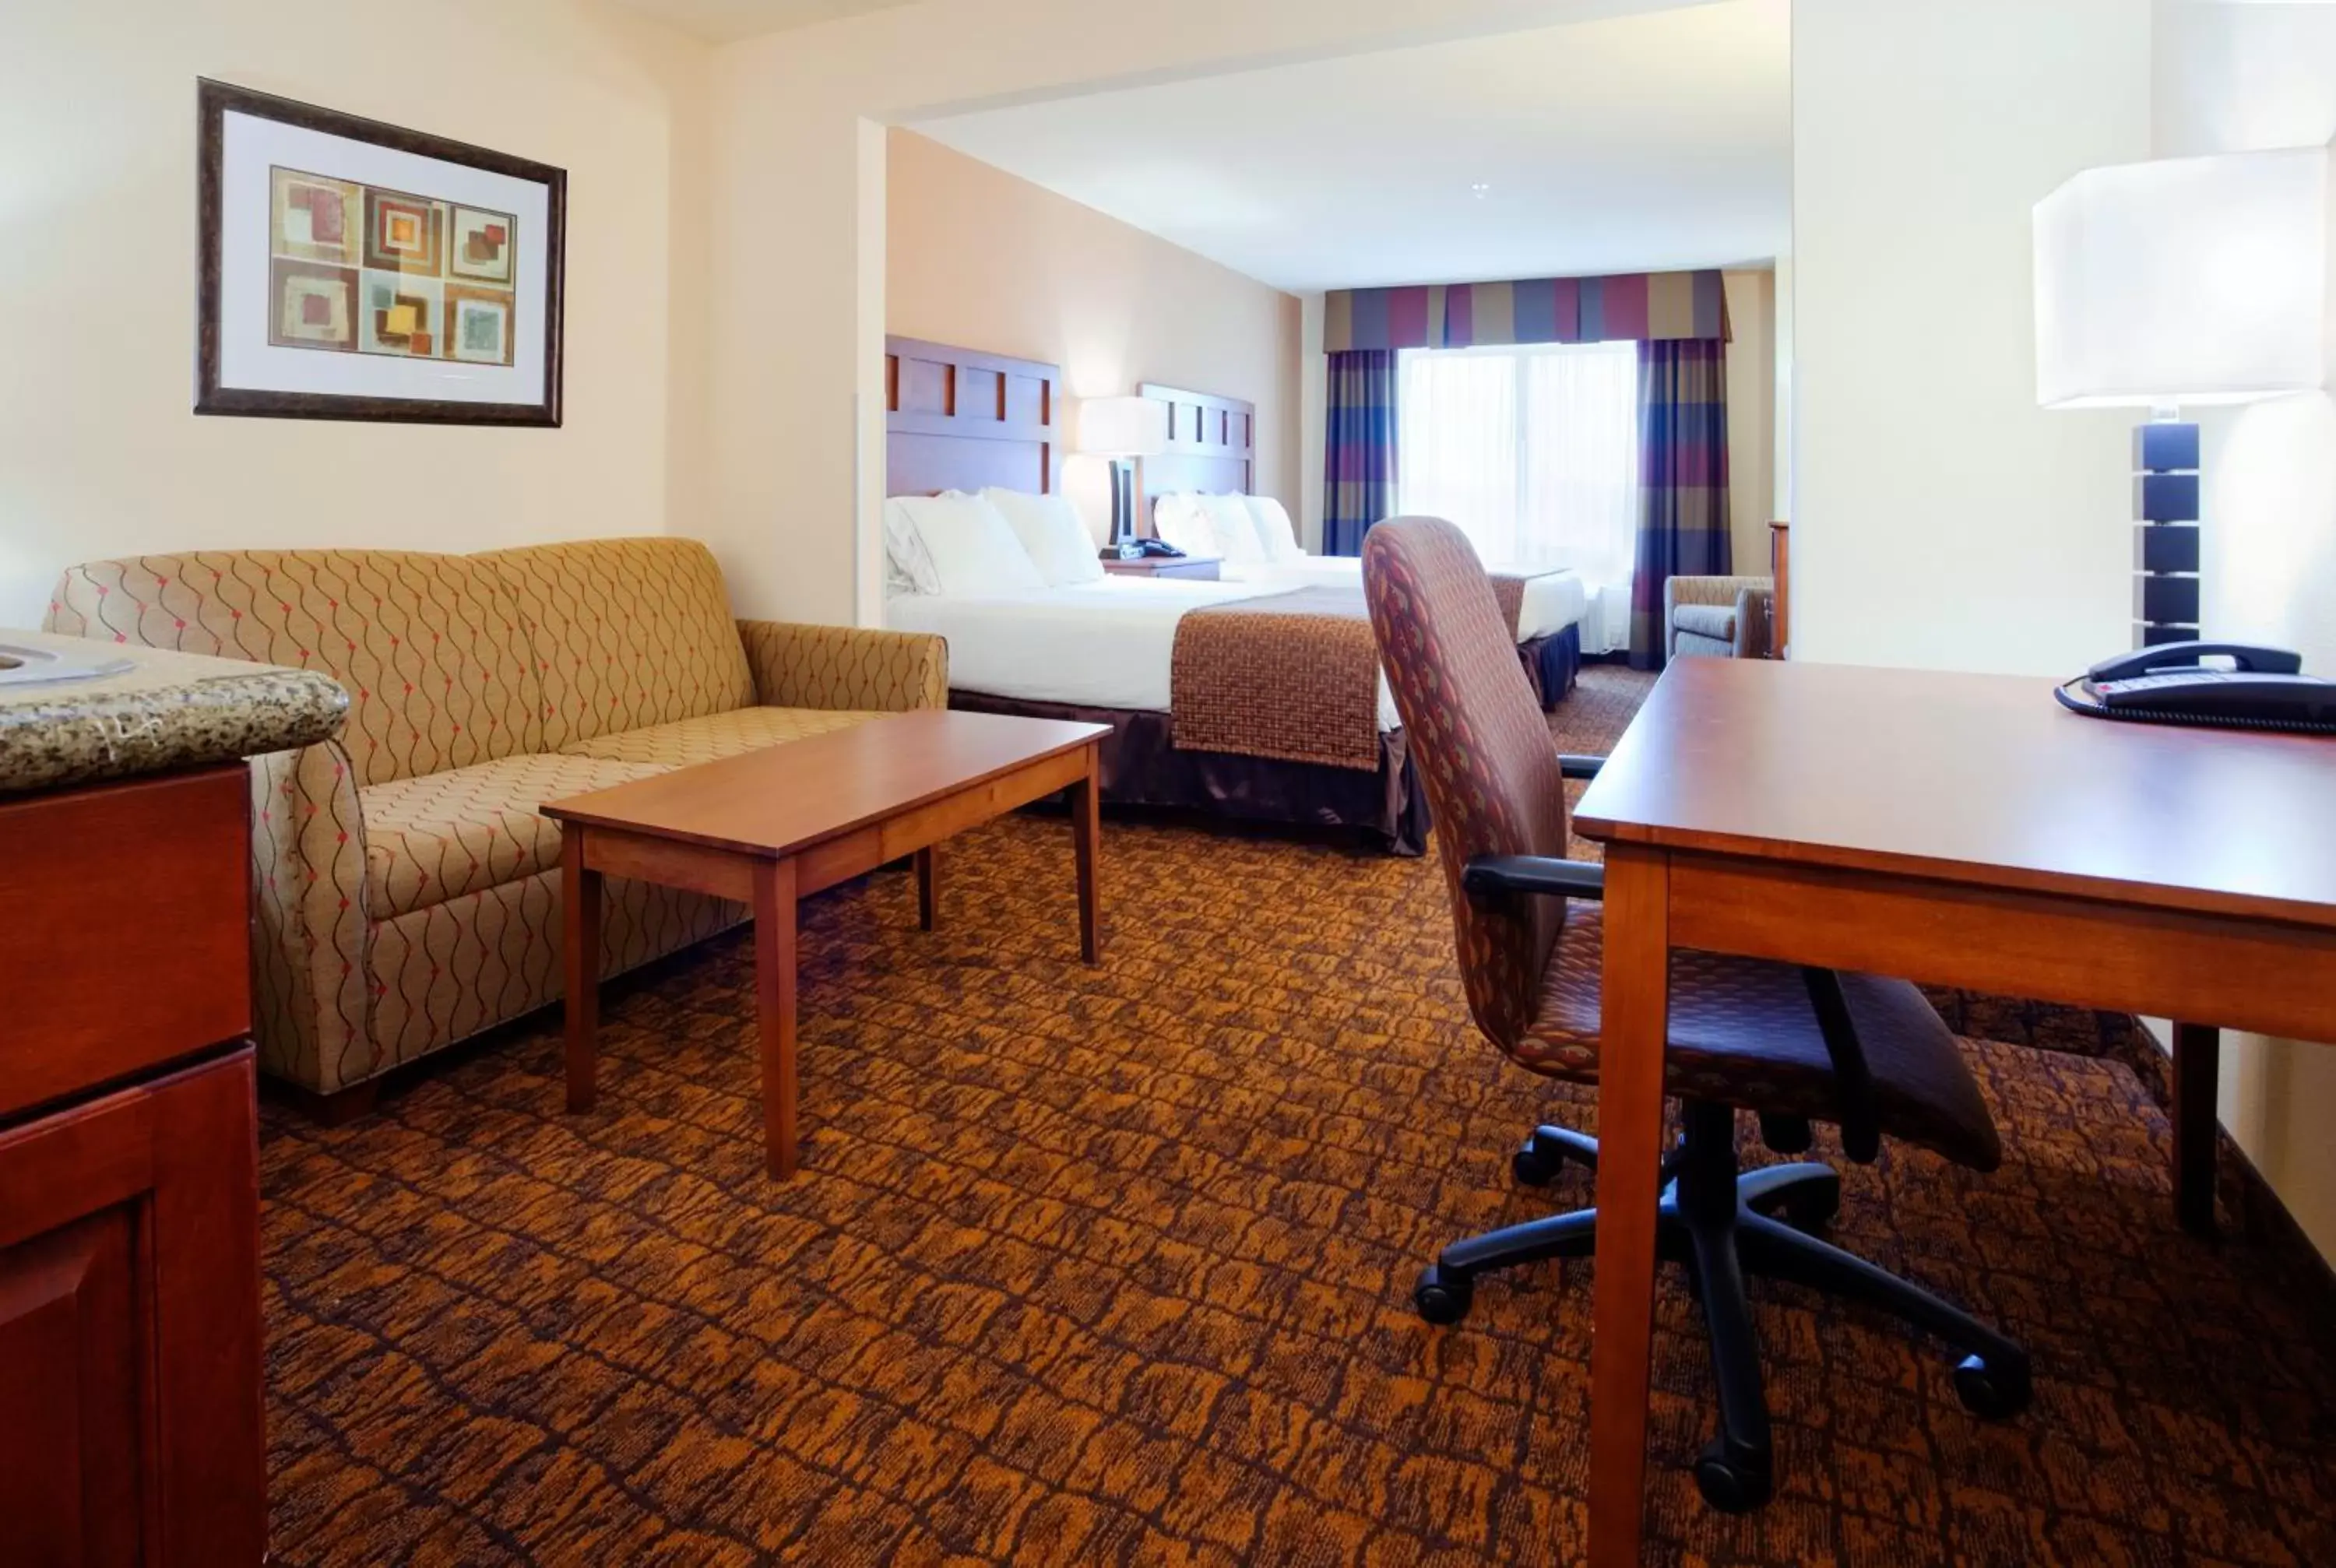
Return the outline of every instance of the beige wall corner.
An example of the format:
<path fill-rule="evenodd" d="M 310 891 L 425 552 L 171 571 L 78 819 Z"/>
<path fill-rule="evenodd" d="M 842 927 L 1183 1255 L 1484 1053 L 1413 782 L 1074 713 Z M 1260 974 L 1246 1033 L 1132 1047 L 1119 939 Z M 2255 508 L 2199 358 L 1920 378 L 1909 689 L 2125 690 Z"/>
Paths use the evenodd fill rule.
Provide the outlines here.
<path fill-rule="evenodd" d="M 208 548 L 360 545 L 462 550 L 579 536 L 694 531 L 705 496 L 703 366 L 707 322 L 704 161 L 710 48 L 623 13 L 550 0 L 480 5 L 419 0 L 397 13 L 398 37 L 438 41 L 425 70 L 384 42 L 382 17 L 353 7 L 308 7 L 293 28 L 267 0 L 12 1 L 0 15 L 0 101 L 19 134 L 0 138 L 0 225 L 10 234 L 8 373 L 0 378 L 0 625 L 36 623 L 60 569 L 80 559 Z M 564 427 L 521 430 L 193 416 L 195 82 L 201 74 L 563 166 L 569 175 Z"/>
<path fill-rule="evenodd" d="M 1479 35 L 1671 6 L 1679 0 L 1453 0 L 1427 8 L 1412 0 L 1279 0 L 1271 5 L 1212 4 L 1187 11 L 1168 29 L 1153 11 L 1067 0 L 994 0 L 978 6 L 932 0 L 745 40 L 718 49 L 714 71 L 709 367 L 710 435 L 706 532 L 722 560 L 743 609 L 823 620 L 848 620 L 860 611 L 854 548 L 861 528 L 850 390 L 880 399 L 883 362 L 860 317 L 859 121 L 901 124 L 942 112 L 1155 79 Z M 1286 450 L 1260 464 L 1282 490 L 1295 489 L 1295 458 Z M 1282 327 L 1294 367 L 1299 314 L 1293 299 Z"/>
<path fill-rule="evenodd" d="M 1299 523 L 1302 544 L 1309 553 L 1321 553 L 1326 499 L 1327 412 L 1327 358 L 1323 346 L 1323 295 L 1316 293 L 1301 296 L 1300 348 L 1297 365 L 1300 395 L 1299 440 L 1294 479 L 1298 495 L 1291 512 Z"/>
<path fill-rule="evenodd" d="M 1727 353 L 1730 528 L 1734 572 L 1760 575 L 1770 569 L 1768 523 L 1774 516 L 1775 279 L 1768 270 L 1729 270 L 1722 274 L 1732 336 Z"/>
<path fill-rule="evenodd" d="M 900 335 L 1058 364 L 1067 400 L 1128 394 L 1146 381 L 1249 400 L 1257 404 L 1255 489 L 1297 508 L 1300 307 L 1298 298 L 908 130 L 890 132 L 885 328 Z M 1065 487 L 1101 541 L 1108 532 L 1109 492 L 1099 461 L 1070 457 L 1064 463 Z"/>

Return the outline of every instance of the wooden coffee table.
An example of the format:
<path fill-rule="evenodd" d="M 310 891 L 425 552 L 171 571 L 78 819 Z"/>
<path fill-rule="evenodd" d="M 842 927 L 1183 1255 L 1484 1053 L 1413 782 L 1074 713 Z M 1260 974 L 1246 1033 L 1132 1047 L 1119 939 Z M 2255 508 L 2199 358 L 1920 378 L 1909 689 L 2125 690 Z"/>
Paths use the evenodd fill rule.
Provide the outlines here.
<path fill-rule="evenodd" d="M 930 930 L 938 914 L 937 844 L 959 832 L 1060 791 L 1070 792 L 1083 959 L 1099 961 L 1096 862 L 1099 844 L 1099 745 L 1107 726 L 924 709 L 542 805 L 541 813 L 562 823 L 568 1110 L 589 1111 L 595 1102 L 601 877 L 611 875 L 664 884 L 750 904 L 754 913 L 767 1170 L 782 1180 L 796 1172 L 796 901 L 912 853 L 918 869 L 920 925 Z"/>

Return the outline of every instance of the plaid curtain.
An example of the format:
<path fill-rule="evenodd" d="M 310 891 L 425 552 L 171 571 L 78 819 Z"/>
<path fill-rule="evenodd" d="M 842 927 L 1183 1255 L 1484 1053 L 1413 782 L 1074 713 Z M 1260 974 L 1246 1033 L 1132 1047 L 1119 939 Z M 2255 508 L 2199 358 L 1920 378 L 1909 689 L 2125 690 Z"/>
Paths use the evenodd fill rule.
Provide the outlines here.
<path fill-rule="evenodd" d="M 1329 353 L 1323 553 L 1358 557 L 1367 529 L 1392 513 L 1396 504 L 1397 450 L 1397 352 L 1386 348 Z"/>
<path fill-rule="evenodd" d="M 1724 342 L 1717 338 L 1642 341 L 1639 346 L 1642 509 L 1632 588 L 1630 664 L 1640 669 L 1660 669 L 1664 661 L 1665 635 L 1661 623 L 1665 585 L 1672 576 L 1728 575 L 1731 570 Z"/>

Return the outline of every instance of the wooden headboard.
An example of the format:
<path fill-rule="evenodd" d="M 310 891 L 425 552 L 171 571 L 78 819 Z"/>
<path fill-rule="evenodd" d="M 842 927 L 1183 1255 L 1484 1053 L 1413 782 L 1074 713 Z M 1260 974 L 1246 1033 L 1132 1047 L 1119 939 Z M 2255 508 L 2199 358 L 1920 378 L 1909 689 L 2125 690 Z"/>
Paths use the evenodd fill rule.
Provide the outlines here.
<path fill-rule="evenodd" d="M 970 492 L 991 486 L 1048 494 L 1057 489 L 1061 450 L 1059 370 L 1056 365 L 897 336 L 886 339 L 886 495 L 930 494 L 951 488 Z"/>
<path fill-rule="evenodd" d="M 1251 493 L 1252 490 L 1255 407 L 1252 403 L 1146 382 L 1139 387 L 1139 394 L 1167 404 L 1170 410 L 1170 437 L 1166 453 L 1140 461 L 1140 532 L 1151 534 L 1153 504 L 1160 495 L 1180 492 Z"/>

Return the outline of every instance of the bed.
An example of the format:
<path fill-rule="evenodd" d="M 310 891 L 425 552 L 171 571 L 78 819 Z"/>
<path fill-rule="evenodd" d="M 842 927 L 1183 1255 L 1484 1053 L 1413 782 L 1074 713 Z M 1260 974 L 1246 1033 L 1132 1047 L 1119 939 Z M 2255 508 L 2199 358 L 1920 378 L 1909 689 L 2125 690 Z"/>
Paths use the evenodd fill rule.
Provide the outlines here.
<path fill-rule="evenodd" d="M 1427 829 L 1425 803 L 1354 592 L 1277 582 L 1200 581 L 1110 577 L 1099 581 L 957 594 L 911 590 L 905 581 L 886 595 L 887 626 L 939 634 L 949 641 L 952 707 L 1102 722 L 1113 730 L 1103 747 L 1103 799 L 1112 805 L 1171 808 L 1231 820 L 1341 830 L 1393 853 L 1422 853 Z M 1059 375 L 1056 366 L 911 339 L 887 339 L 887 496 L 898 499 L 988 489 L 1043 497 L 1059 492 Z M 1289 680 L 1260 681 L 1255 672 L 1320 666 L 1326 651 L 1340 664 L 1338 702 L 1290 702 Z M 1319 706 L 1331 716 L 1297 740 L 1254 732 L 1257 709 L 1298 710 L 1301 727 Z"/>
<path fill-rule="evenodd" d="M 1200 498 L 1254 495 L 1254 406 L 1247 401 L 1146 382 L 1138 392 L 1169 408 L 1167 451 L 1142 462 L 1140 513 L 1145 531 L 1173 539 L 1178 531 L 1160 524 L 1161 509 Z M 1581 660 L 1581 627 L 1590 598 L 1582 579 L 1570 570 L 1503 571 L 1492 573 L 1518 641 L 1521 660 L 1544 708 L 1552 708 L 1572 690 Z M 1218 570 L 1220 579 L 1284 589 L 1319 587 L 1361 590 L 1359 559 L 1293 553 L 1267 561 L 1222 560 Z M 1277 502 L 1278 521 L 1260 524 L 1290 533 L 1293 552 L 1297 541 Z"/>

